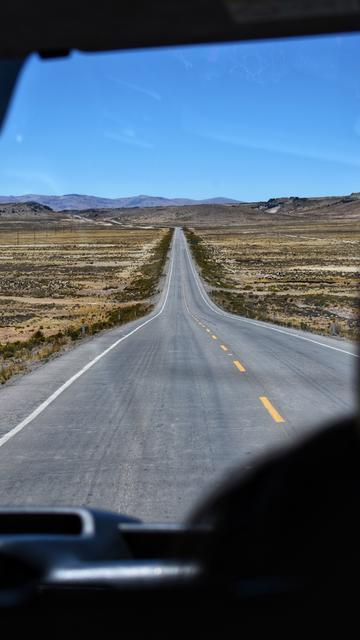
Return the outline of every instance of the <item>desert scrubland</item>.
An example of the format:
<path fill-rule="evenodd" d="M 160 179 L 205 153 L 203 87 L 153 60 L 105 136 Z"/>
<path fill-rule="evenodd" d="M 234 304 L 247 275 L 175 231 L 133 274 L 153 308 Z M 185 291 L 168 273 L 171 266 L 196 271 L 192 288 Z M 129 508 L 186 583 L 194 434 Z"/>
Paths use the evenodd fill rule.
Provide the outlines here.
<path fill-rule="evenodd" d="M 121 229 L 115 226 L 97 226 L 66 220 L 60 224 L 49 221 L 34 223 L 5 220 L 0 225 L 0 382 L 4 382 L 12 375 L 61 350 L 79 338 L 136 318 L 150 311 L 167 253 L 171 234 L 167 229 Z"/>
<path fill-rule="evenodd" d="M 293 220 L 272 222 L 268 220 L 262 224 L 187 230 L 187 237 L 213 300 L 226 310 L 256 319 L 323 334 L 335 332 L 340 336 L 352 339 L 358 338 L 359 322 L 360 227 L 356 220 L 306 219 L 299 221 Z"/>
<path fill-rule="evenodd" d="M 0 382 L 65 348 L 78 339 L 143 315 L 151 310 L 171 239 L 169 227 L 184 226 L 192 250 L 210 294 L 216 303 L 232 312 L 261 320 L 323 334 L 335 332 L 339 337 L 357 339 L 359 331 L 360 193 L 318 198 L 286 197 L 260 202 L 225 205 L 211 204 L 123 209 L 97 209 L 54 212 L 49 206 L 35 202 L 0 204 Z"/>

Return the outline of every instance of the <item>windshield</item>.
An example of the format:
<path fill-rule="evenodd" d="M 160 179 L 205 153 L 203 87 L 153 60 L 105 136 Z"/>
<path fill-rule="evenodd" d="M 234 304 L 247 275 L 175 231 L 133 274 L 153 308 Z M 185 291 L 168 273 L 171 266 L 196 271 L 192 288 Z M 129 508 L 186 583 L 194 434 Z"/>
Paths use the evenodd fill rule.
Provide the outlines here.
<path fill-rule="evenodd" d="M 0 505 L 82 505 L 109 509 L 153 521 L 180 520 L 233 469 L 251 470 L 259 459 L 355 411 L 355 373 L 357 361 L 360 218 L 360 35 L 326 37 L 96 54 L 74 53 L 67 58 L 42 61 L 34 55 L 26 62 L 0 140 Z"/>

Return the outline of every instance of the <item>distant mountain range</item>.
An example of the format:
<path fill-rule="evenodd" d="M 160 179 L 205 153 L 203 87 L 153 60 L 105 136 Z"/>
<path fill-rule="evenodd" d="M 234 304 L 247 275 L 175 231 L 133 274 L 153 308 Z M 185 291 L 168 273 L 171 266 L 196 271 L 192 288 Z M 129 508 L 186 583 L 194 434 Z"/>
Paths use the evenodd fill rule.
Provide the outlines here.
<path fill-rule="evenodd" d="M 221 205 L 238 204 L 240 201 L 224 197 L 217 197 L 209 199 L 200 200 L 181 198 L 168 198 L 144 195 L 120 198 L 105 198 L 93 196 L 74 194 L 69 194 L 61 196 L 28 194 L 19 196 L 0 196 L 0 204 L 7 203 L 16 203 L 35 202 L 47 206 L 56 211 L 73 210 L 80 210 L 106 208 L 138 208 L 168 206 L 177 206 L 203 204 L 214 204 Z"/>
<path fill-rule="evenodd" d="M 267 201 L 240 203 L 224 198 L 218 198 L 202 201 L 179 199 L 176 207 L 175 200 L 142 196 L 135 198 L 111 200 L 103 199 L 86 196 L 59 196 L 56 203 L 50 196 L 38 196 L 51 204 L 53 208 L 35 201 L 36 196 L 30 195 L 15 197 L 9 203 L 9 197 L 0 197 L 0 223 L 19 222 L 46 224 L 72 221 L 78 224 L 86 222 L 106 225 L 115 224 L 125 227 L 142 226 L 216 226 L 223 225 L 260 224 L 278 222 L 287 223 L 294 221 L 322 219 L 341 224 L 345 221 L 358 225 L 360 221 L 360 193 L 353 193 L 349 195 L 314 197 L 286 197 L 272 198 Z M 65 199 L 82 198 L 81 203 Z M 138 207 L 139 197 L 143 203 L 142 207 Z"/>

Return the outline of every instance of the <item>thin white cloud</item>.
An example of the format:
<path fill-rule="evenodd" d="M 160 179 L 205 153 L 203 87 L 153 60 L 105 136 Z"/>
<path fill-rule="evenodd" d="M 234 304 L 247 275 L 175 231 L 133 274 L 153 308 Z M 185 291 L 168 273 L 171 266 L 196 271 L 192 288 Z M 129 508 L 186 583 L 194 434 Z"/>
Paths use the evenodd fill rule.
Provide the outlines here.
<path fill-rule="evenodd" d="M 124 129 L 120 132 L 116 132 L 106 131 L 104 134 L 105 138 L 118 142 L 140 147 L 143 148 L 149 149 L 153 148 L 153 144 L 145 140 L 137 138 L 135 131 L 130 129 Z"/>
<path fill-rule="evenodd" d="M 108 76 L 108 79 L 115 83 L 120 85 L 133 91 L 140 93 L 149 97 L 157 101 L 161 101 L 161 95 L 157 92 L 151 89 L 135 84 L 127 82 L 113 76 Z"/>
<path fill-rule="evenodd" d="M 306 149 L 288 145 L 280 140 L 276 142 L 264 140 L 261 144 L 254 141 L 251 137 L 233 136 L 211 131 L 192 130 L 188 129 L 188 131 L 200 137 L 235 146 L 253 149 L 261 151 L 279 153 L 289 155 L 295 157 L 299 157 L 328 162 L 337 163 L 353 167 L 360 167 L 360 160 L 357 156 L 344 154 L 335 150 L 326 150 Z"/>
<path fill-rule="evenodd" d="M 174 57 L 187 69 L 187 70 L 192 68 L 193 67 L 193 63 L 189 60 L 189 58 L 185 56 L 184 52 L 180 50 L 177 50 L 173 52 Z"/>
<path fill-rule="evenodd" d="M 135 138 L 136 137 L 136 133 L 135 130 L 130 128 L 125 128 L 127 129 L 123 129 L 122 133 L 126 136 L 131 138 Z"/>

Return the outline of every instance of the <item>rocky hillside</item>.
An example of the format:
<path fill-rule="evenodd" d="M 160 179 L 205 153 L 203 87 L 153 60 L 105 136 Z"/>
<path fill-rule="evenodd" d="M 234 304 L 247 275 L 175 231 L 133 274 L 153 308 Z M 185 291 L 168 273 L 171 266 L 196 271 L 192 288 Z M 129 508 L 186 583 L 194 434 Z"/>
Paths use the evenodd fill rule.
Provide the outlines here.
<path fill-rule="evenodd" d="M 228 205 L 226 206 L 213 204 L 191 205 L 184 205 L 180 207 L 161 207 L 130 209 L 89 209 L 81 212 L 81 217 L 96 221 L 110 221 L 123 225 L 136 225 L 165 226 L 169 225 L 188 226 L 209 226 L 251 224 L 262 224 L 267 221 L 280 222 L 313 218 L 329 219 L 340 222 L 345 218 L 360 222 L 360 194 L 353 194 L 349 196 L 314 198 L 299 198 L 295 197 L 274 199 L 264 202 L 260 202 Z"/>
<path fill-rule="evenodd" d="M 262 224 L 266 222 L 283 222 L 315 218 L 320 220 L 327 219 L 340 222 L 345 219 L 360 222 L 360 192 L 345 196 L 336 196 L 317 198 L 301 198 L 297 197 L 275 198 L 262 202 L 227 204 L 220 203 L 186 204 L 166 206 L 118 207 L 92 207 L 80 210 L 76 208 L 60 211 L 54 211 L 48 206 L 33 202 L 0 204 L 0 218 L 31 220 L 50 220 L 70 219 L 79 223 L 86 221 L 93 223 L 116 224 L 123 226 L 196 226 L 200 227 L 226 225 Z"/>
<path fill-rule="evenodd" d="M 59 217 L 50 207 L 39 204 L 35 202 L 28 202 L 26 203 L 10 203 L 0 204 L 0 219 L 13 220 L 25 220 L 23 219 L 32 220 L 53 220 Z"/>

